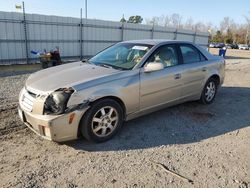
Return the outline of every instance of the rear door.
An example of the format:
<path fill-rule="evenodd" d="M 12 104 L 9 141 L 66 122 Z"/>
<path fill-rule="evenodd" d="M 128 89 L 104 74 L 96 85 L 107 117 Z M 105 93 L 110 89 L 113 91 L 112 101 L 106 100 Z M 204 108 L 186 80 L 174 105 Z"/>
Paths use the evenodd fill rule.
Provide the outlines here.
<path fill-rule="evenodd" d="M 179 50 L 182 57 L 182 66 L 181 64 L 182 70 L 181 74 L 182 80 L 182 91 L 181 93 L 182 97 L 180 98 L 190 98 L 197 97 L 201 92 L 203 88 L 204 82 L 206 76 L 207 66 L 207 60 L 196 47 L 190 44 L 179 44 Z"/>

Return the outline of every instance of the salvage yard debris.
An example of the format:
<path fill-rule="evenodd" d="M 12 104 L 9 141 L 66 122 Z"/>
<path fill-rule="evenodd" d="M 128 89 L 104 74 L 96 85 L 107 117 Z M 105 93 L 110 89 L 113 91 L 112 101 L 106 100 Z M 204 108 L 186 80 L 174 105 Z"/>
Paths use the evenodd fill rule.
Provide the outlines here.
<path fill-rule="evenodd" d="M 171 170 L 165 165 L 161 163 L 150 160 L 151 163 L 160 167 L 166 172 L 169 173 L 174 176 L 179 178 L 184 181 L 186 181 L 192 184 L 194 183 L 193 180 L 187 178 Z"/>

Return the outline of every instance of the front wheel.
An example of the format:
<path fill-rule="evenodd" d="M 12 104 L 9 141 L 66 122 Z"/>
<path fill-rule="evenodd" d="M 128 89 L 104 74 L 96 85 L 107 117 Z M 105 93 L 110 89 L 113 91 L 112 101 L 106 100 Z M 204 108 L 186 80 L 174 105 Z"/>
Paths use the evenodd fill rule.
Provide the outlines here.
<path fill-rule="evenodd" d="M 83 117 L 80 123 L 80 129 L 82 134 L 87 140 L 95 142 L 102 142 L 106 141 L 110 139 L 118 132 L 122 125 L 123 121 L 123 110 L 120 105 L 120 104 L 115 101 L 111 99 L 104 99 L 93 103 L 93 104 Z"/>
<path fill-rule="evenodd" d="M 211 78 L 206 82 L 206 83 L 204 87 L 201 95 L 200 102 L 204 104 L 211 104 L 213 101 L 217 92 L 218 85 L 215 79 Z"/>

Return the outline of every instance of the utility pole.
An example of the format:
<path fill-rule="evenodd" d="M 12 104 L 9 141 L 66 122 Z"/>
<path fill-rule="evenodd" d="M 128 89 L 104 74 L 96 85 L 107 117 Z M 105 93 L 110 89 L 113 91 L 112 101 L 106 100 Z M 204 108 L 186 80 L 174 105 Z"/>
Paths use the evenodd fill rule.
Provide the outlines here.
<path fill-rule="evenodd" d="M 85 0 L 85 17 L 87 20 L 87 0 Z"/>

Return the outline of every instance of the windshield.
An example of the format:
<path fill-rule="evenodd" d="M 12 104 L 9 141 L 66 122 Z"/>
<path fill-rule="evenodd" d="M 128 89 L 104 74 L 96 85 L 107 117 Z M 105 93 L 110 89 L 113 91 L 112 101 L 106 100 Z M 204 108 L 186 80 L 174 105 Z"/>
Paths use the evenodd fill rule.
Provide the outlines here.
<path fill-rule="evenodd" d="M 119 43 L 106 49 L 95 56 L 88 61 L 93 64 L 110 68 L 112 68 L 124 70 L 128 70 L 132 69 L 135 65 L 139 63 L 143 57 L 152 47 L 152 45 L 141 44 L 127 43 Z"/>

